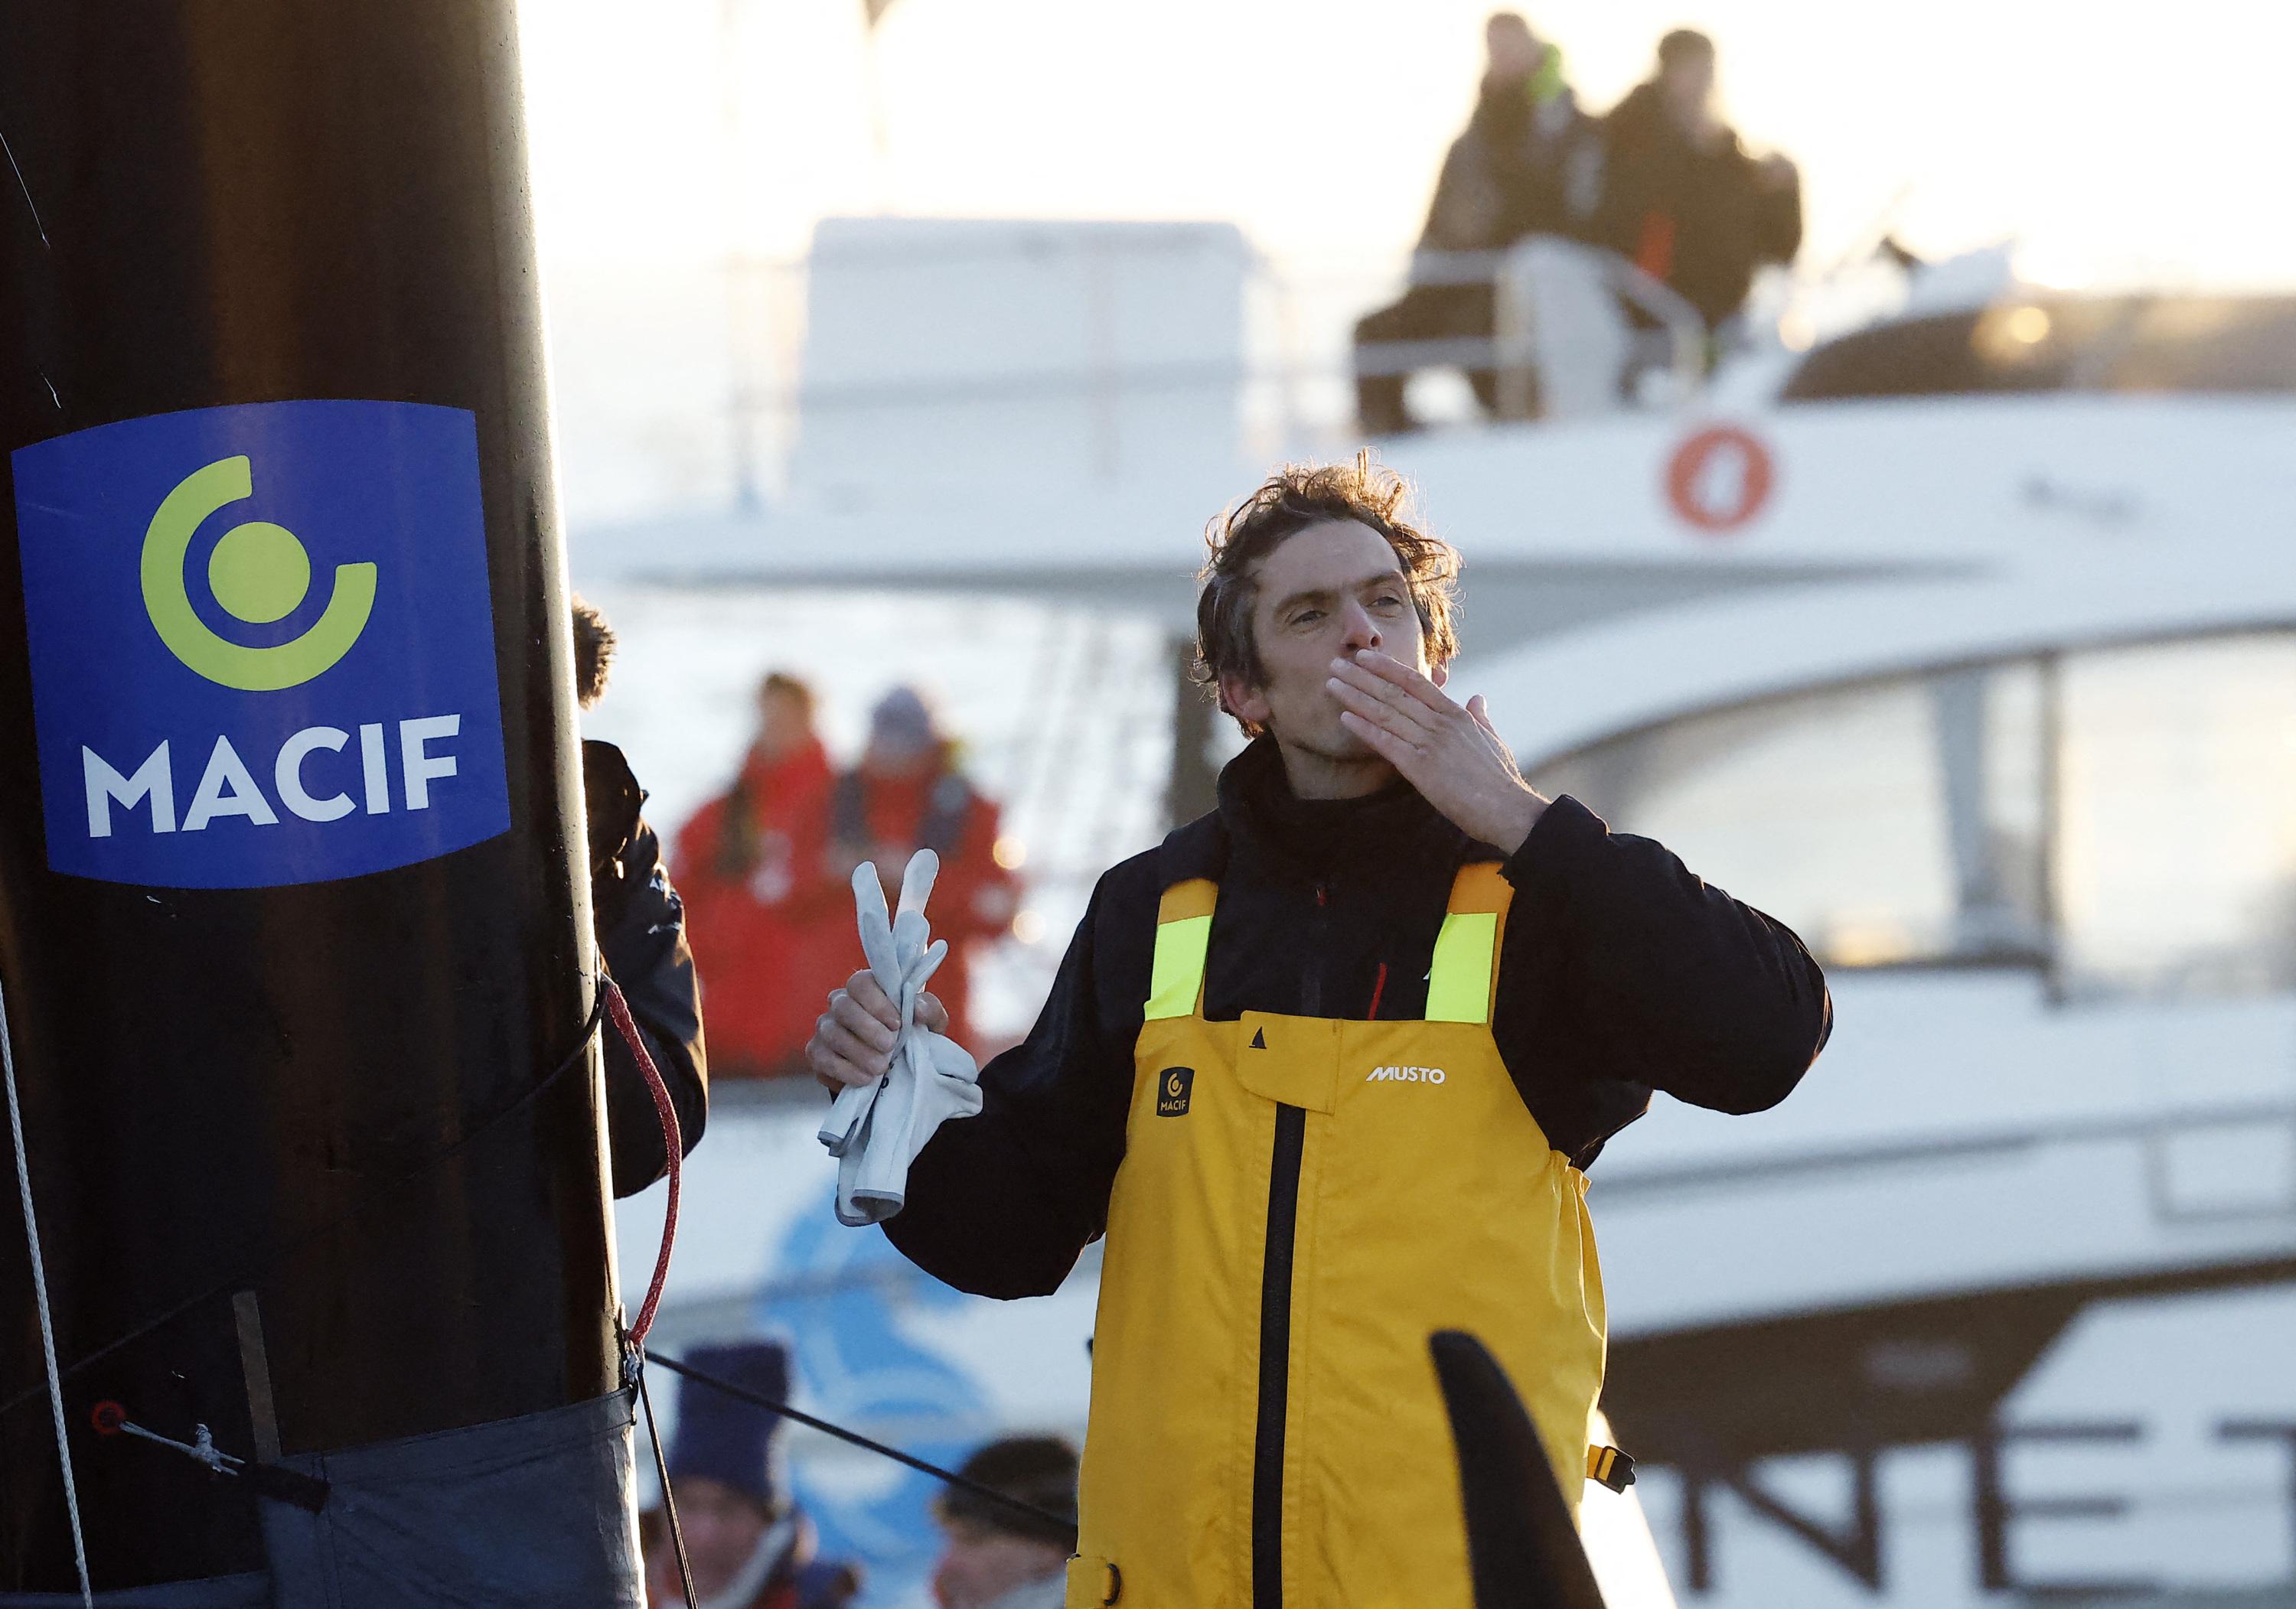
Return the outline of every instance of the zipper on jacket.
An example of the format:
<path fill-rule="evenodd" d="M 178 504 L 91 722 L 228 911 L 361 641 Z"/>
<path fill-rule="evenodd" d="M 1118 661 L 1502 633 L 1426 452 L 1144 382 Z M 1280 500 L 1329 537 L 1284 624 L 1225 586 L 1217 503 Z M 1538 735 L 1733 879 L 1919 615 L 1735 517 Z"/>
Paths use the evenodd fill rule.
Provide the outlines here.
<path fill-rule="evenodd" d="M 1300 1107 L 1279 1103 L 1276 1111 L 1264 1255 L 1259 1331 L 1258 1409 L 1252 1483 L 1252 1609 L 1281 1609 L 1283 1597 L 1282 1540 L 1293 1254 L 1306 1113 Z"/>
<path fill-rule="evenodd" d="M 1327 941 L 1332 919 L 1330 910 L 1331 887 L 1328 883 L 1319 882 L 1314 886 L 1314 905 L 1307 935 L 1306 952 L 1309 959 L 1302 977 L 1299 1015 L 1312 1017 L 1322 1015 L 1324 992 L 1324 968 L 1329 951 Z"/>
<path fill-rule="evenodd" d="M 1264 1252 L 1259 1332 L 1258 1400 L 1252 1482 L 1251 1548 L 1253 1609 L 1282 1609 L 1283 1592 L 1282 1540 L 1293 1263 L 1300 1178 L 1304 1146 L 1306 1111 L 1300 1107 L 1279 1103 L 1276 1107 Z M 1299 1013 L 1306 1017 L 1320 1015 L 1324 992 L 1323 971 L 1331 913 L 1332 886 L 1320 880 L 1315 885 L 1306 950 L 1310 959 L 1303 977 Z"/>

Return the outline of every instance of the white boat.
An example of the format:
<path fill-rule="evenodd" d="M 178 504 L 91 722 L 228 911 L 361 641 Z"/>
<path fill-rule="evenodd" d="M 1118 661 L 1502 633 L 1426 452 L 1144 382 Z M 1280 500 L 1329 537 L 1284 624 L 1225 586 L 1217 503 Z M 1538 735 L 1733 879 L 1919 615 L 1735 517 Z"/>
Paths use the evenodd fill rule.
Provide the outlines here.
<path fill-rule="evenodd" d="M 1483 691 L 1526 771 L 1792 924 L 1829 967 L 1838 1028 L 1802 1090 L 1771 1114 L 1726 1119 L 1660 1099 L 1592 1169 L 1614 1337 L 1608 1411 L 1644 1468 L 1640 1506 L 1589 1510 L 1614 1604 L 1669 1602 L 1636 1529 L 1646 1512 L 1677 1597 L 1717 1604 L 1949 1605 L 2144 1590 L 2230 1606 L 2296 1595 L 2296 311 L 2276 298 L 2073 298 L 2005 285 L 1955 306 L 1909 309 L 1800 356 L 1772 350 L 1668 407 L 1433 432 L 1387 446 L 1467 560 L 1461 688 Z M 757 512 L 576 533 L 577 576 L 622 619 L 626 660 L 661 663 L 613 731 L 693 732 L 696 675 L 725 690 L 709 766 L 732 757 L 739 687 L 773 649 L 729 641 L 744 621 L 826 669 L 877 670 L 850 611 L 906 623 L 1017 785 L 1053 797 L 1040 825 L 1066 845 L 1038 898 L 1047 932 L 1003 974 L 1018 1005 L 1062 944 L 1091 873 L 1160 829 L 1143 744 L 1172 753 L 1172 799 L 1198 802 L 1223 745 L 1201 707 L 1170 697 L 1203 519 L 1255 478 L 1230 432 L 1189 437 L 1206 408 L 1243 409 L 1242 242 L 1211 226 L 966 226 L 970 249 L 1034 263 L 1040 283 L 935 272 L 930 225 L 832 231 L 865 288 L 816 269 L 817 328 L 916 342 L 849 315 L 889 305 L 960 325 L 986 347 L 1080 264 L 1077 305 L 1125 360 L 1072 386 L 1051 347 L 1022 384 L 985 401 L 960 341 L 929 389 L 824 388 L 824 435 L 799 440 L 787 496 Z M 660 1345 L 765 1327 L 792 1336 L 808 1406 L 940 1458 L 1006 1427 L 1082 1431 L 1097 1248 L 1056 1296 L 1004 1306 L 957 1296 L 909 1269 L 880 1237 L 833 1224 L 813 1102 L 721 1093 L 689 1190 Z M 924 1479 L 809 1437 L 799 1442 L 800 1481 L 832 1542 L 869 1555 L 892 1604 L 927 1554 Z M 902 474 L 899 443 L 982 406 L 1003 411 L 968 452 Z M 965 596 L 1032 598 L 1057 652 L 999 641 Z M 1014 700 L 1019 659 L 1103 678 L 1077 709 Z M 659 1191 L 623 1211 L 623 1276 L 652 1259 Z M 932 294 L 890 291 L 869 250 L 898 245 Z M 1195 309 L 1154 303 L 1168 283 L 1193 284 Z M 1186 269 L 1126 280 L 1147 251 Z M 867 441 L 885 475 L 853 478 Z"/>

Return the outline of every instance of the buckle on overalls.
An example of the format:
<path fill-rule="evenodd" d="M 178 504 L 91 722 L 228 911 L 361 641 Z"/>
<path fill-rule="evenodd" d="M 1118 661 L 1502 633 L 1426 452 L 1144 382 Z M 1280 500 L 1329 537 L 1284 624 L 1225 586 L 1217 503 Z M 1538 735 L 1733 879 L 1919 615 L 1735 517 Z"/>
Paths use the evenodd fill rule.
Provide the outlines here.
<path fill-rule="evenodd" d="M 1620 1449 L 1603 1445 L 1593 1445 L 1588 1448 L 1587 1469 L 1587 1478 L 1618 1493 L 1623 1493 L 1636 1480 L 1635 1461 Z"/>
<path fill-rule="evenodd" d="M 1104 1609 L 1119 1602 L 1122 1589 L 1120 1571 L 1112 1560 L 1087 1556 L 1071 1556 L 1067 1562 L 1065 1602 L 1072 1609 Z"/>

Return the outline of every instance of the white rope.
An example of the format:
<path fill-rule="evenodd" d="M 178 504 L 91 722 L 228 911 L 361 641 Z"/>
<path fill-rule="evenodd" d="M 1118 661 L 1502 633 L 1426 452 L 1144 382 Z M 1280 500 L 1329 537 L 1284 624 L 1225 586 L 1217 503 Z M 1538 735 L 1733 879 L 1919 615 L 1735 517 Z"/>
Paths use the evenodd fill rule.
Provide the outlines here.
<path fill-rule="evenodd" d="M 36 1218 L 4 986 L 0 984 L 0 1071 L 4 1074 L 22 1214 L 28 1242 L 52 1410 L 82 1600 L 86 1609 L 94 1609 L 93 1592 L 78 1508 L 45 1270 Z"/>

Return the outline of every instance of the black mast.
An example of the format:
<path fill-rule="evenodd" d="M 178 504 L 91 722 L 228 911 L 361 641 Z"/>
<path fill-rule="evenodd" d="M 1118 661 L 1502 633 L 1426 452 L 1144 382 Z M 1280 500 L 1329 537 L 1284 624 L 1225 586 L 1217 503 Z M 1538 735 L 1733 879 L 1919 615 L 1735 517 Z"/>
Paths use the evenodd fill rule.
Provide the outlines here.
<path fill-rule="evenodd" d="M 507 0 L 0 0 L 0 951 L 88 1550 L 98 1590 L 264 1569 L 256 1499 L 168 1450 L 89 1429 L 96 1401 L 185 1441 L 199 1422 L 237 1455 L 339 1449 L 480 1424 L 602 1396 L 618 1384 L 590 1006 L 587 881 L 513 11 Z M 15 1188 L 0 1181 L 0 1591 L 78 1592 Z"/>

